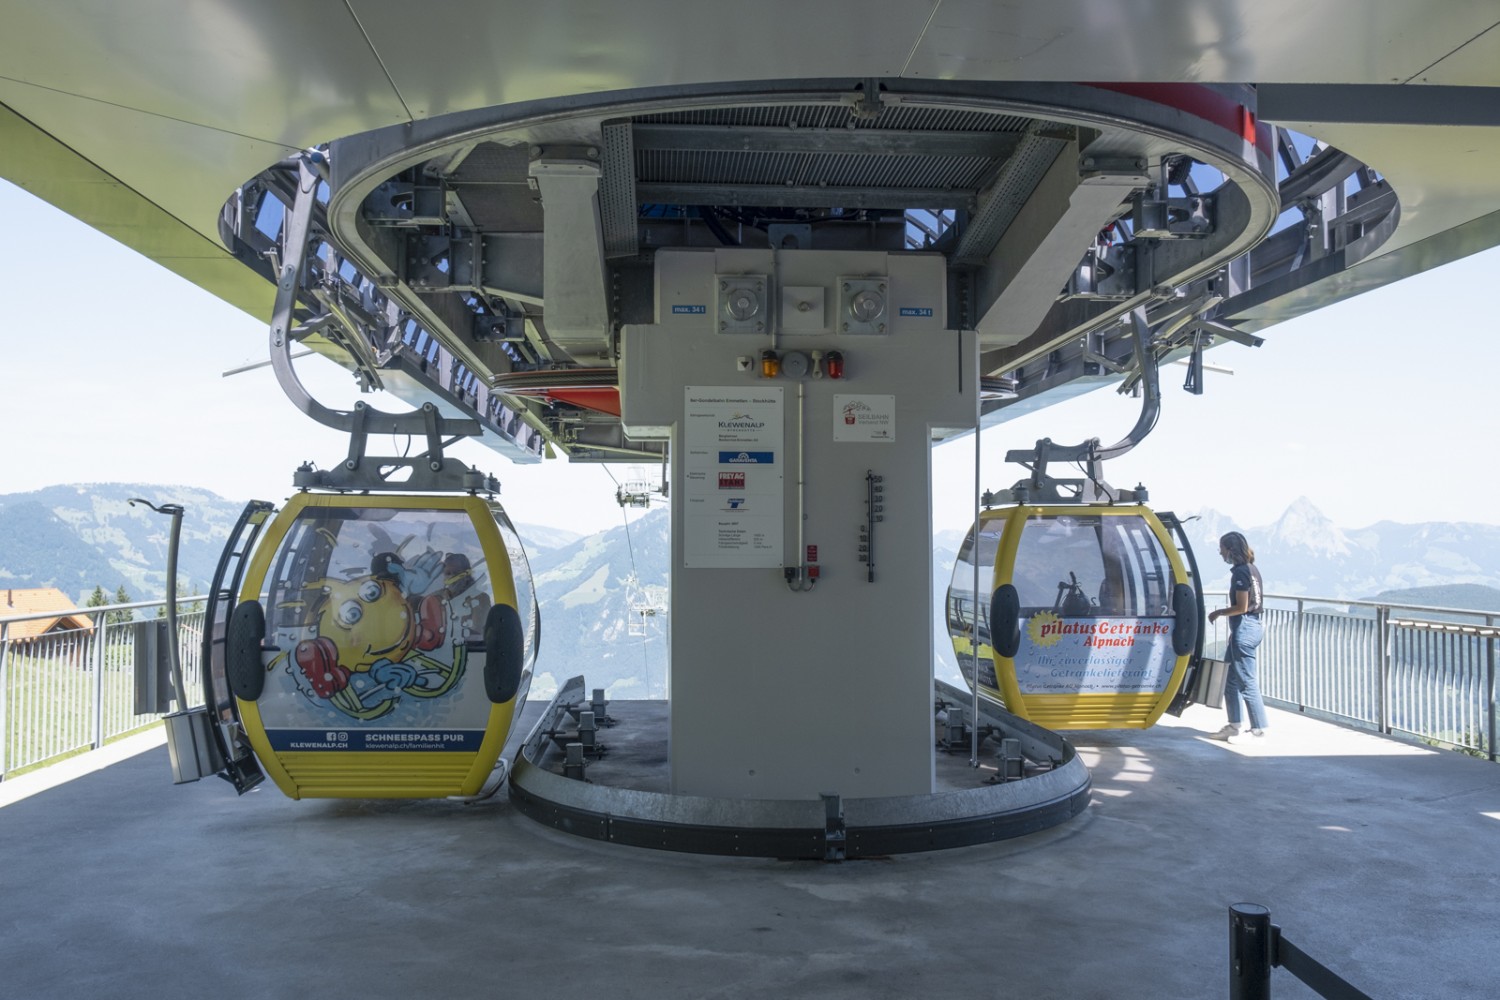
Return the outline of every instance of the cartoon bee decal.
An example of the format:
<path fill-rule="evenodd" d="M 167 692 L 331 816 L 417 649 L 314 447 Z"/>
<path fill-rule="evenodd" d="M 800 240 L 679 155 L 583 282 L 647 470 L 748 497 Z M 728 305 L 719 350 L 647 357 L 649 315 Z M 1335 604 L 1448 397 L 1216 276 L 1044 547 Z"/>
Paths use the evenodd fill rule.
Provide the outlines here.
<path fill-rule="evenodd" d="M 369 574 L 350 579 L 323 578 L 309 584 L 305 620 L 313 636 L 297 643 L 289 669 L 304 695 L 327 702 L 345 714 L 363 720 L 377 719 L 393 710 L 403 695 L 430 699 L 450 691 L 463 675 L 466 647 L 461 637 L 454 645 L 450 663 L 429 655 L 446 644 L 453 615 L 451 599 L 474 585 L 469 559 L 461 553 L 443 554 L 431 549 L 407 561 L 397 551 L 376 554 Z"/>

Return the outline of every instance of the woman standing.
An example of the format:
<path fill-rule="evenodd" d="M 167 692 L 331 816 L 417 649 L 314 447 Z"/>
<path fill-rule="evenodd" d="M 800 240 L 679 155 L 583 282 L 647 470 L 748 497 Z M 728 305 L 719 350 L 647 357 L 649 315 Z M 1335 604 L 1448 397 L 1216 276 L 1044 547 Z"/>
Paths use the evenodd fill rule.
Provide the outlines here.
<path fill-rule="evenodd" d="M 1241 698 L 1247 707 L 1251 736 L 1265 736 L 1267 718 L 1257 679 L 1257 651 L 1264 635 L 1261 620 L 1263 588 L 1260 574 L 1254 563 L 1254 553 L 1242 533 L 1230 532 L 1220 538 L 1220 556 L 1232 566 L 1229 593 L 1229 607 L 1210 612 L 1209 623 L 1226 616 L 1230 623 L 1230 639 L 1226 655 L 1228 666 L 1225 688 L 1228 724 L 1209 738 L 1229 742 L 1241 735 Z"/>

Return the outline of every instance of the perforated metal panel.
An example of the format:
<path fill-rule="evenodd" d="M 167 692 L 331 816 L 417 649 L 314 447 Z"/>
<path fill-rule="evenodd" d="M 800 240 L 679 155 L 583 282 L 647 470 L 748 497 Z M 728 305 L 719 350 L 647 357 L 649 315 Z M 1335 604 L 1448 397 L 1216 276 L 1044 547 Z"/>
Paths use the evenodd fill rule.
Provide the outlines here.
<path fill-rule="evenodd" d="M 638 251 L 638 234 L 632 130 L 628 123 L 606 124 L 602 128 L 603 142 L 602 173 L 599 189 L 599 196 L 605 255 L 609 257 L 634 256 Z"/>
<path fill-rule="evenodd" d="M 874 118 L 860 118 L 851 106 L 844 104 L 735 107 L 636 117 L 635 179 L 659 192 L 694 193 L 687 185 L 705 186 L 701 193 L 733 204 L 812 205 L 811 193 L 824 190 L 834 200 L 842 190 L 858 189 L 869 193 L 844 207 L 910 208 L 913 196 L 964 204 L 996 175 L 1031 120 L 972 111 L 894 106 L 881 109 Z M 689 142 L 692 129 L 720 130 L 700 133 L 700 143 Z M 879 142 L 879 133 L 889 133 L 889 144 Z"/>

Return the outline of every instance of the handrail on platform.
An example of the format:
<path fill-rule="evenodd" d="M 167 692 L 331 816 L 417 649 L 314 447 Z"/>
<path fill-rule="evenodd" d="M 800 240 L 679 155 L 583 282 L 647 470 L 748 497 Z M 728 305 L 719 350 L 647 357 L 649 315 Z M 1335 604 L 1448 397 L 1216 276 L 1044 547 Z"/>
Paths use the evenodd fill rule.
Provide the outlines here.
<path fill-rule="evenodd" d="M 156 600 L 30 613 L 0 618 L 0 778 L 80 752 L 102 747 L 111 740 L 156 722 L 167 712 L 174 685 L 168 668 L 173 645 L 168 638 L 165 601 Z M 204 625 L 204 595 L 178 597 L 176 652 L 189 692 L 201 687 L 200 639 Z M 58 623 L 45 632 L 23 627 L 34 622 Z M 87 625 L 68 626 L 66 619 L 87 620 Z"/>
<path fill-rule="evenodd" d="M 1261 618 L 1267 629 L 1258 653 L 1258 682 L 1267 704 L 1388 735 L 1403 735 L 1500 761 L 1500 713 L 1497 709 L 1497 662 L 1500 658 L 1500 612 L 1324 597 L 1265 594 Z M 1220 658 L 1229 636 L 1224 622 L 1209 626 L 1204 655 Z M 1224 591 L 1208 591 L 1204 597 L 1228 600 Z"/>

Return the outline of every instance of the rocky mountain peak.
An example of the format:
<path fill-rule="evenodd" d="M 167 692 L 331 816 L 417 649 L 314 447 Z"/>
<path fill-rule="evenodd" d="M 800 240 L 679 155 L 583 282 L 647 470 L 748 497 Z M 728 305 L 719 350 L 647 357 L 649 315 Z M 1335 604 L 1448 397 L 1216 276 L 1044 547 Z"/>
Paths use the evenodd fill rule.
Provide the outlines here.
<path fill-rule="evenodd" d="M 1266 532 L 1265 543 L 1327 556 L 1348 556 L 1352 550 L 1349 540 L 1343 531 L 1338 527 L 1306 497 L 1298 497 Z M 1256 542 L 1251 540 L 1252 547 L 1258 547 Z"/>

